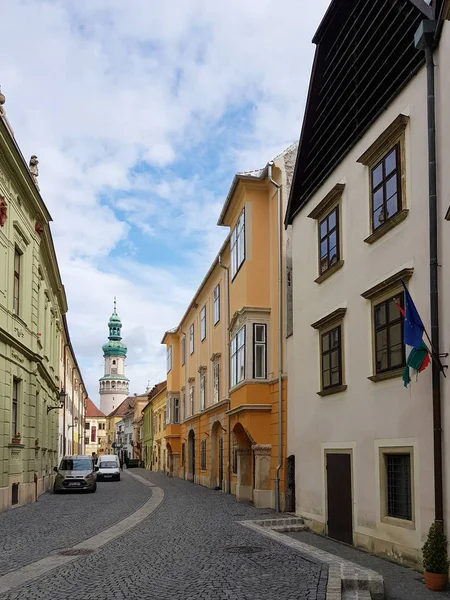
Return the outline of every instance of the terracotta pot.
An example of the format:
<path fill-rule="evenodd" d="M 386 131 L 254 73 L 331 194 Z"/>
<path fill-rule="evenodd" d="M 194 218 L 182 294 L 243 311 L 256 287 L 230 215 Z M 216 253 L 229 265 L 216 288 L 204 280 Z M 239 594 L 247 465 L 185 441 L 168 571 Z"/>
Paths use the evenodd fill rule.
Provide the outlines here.
<path fill-rule="evenodd" d="M 20 444 L 21 442 L 21 438 L 12 438 L 12 444 Z"/>
<path fill-rule="evenodd" d="M 442 574 L 430 573 L 424 570 L 424 577 L 427 588 L 432 591 L 442 591 L 446 589 L 448 581 L 448 573 Z"/>

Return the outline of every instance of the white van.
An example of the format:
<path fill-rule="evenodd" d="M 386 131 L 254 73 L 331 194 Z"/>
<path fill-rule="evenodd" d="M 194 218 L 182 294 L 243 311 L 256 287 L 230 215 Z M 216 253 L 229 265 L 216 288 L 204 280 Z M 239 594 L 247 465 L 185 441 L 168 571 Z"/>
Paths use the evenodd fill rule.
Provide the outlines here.
<path fill-rule="evenodd" d="M 117 455 L 104 455 L 98 457 L 96 469 L 97 473 L 97 480 L 115 480 L 120 481 L 120 464 L 119 459 Z"/>

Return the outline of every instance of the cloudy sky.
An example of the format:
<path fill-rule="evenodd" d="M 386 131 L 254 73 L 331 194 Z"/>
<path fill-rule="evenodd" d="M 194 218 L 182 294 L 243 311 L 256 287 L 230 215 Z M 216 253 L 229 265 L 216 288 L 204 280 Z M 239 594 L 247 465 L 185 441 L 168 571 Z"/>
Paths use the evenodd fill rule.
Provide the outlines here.
<path fill-rule="evenodd" d="M 41 192 L 53 218 L 52 229 L 69 305 L 68 319 L 73 343 L 91 399 L 98 404 L 98 379 L 103 375 L 102 345 L 107 339 L 107 322 L 116 296 L 128 350 L 127 373 L 131 380 L 130 392 L 143 392 L 149 379 L 152 385 L 165 377 L 164 351 L 160 343 L 164 330 L 176 326 L 227 232 L 215 224 L 235 172 L 259 168 L 299 137 L 314 47 L 311 38 L 328 5 L 328 0 L 279 0 L 274 3 L 267 0 L 76 0 L 0 0 L 0 83 L 7 100 L 5 108 L 25 157 L 38 154 Z"/>

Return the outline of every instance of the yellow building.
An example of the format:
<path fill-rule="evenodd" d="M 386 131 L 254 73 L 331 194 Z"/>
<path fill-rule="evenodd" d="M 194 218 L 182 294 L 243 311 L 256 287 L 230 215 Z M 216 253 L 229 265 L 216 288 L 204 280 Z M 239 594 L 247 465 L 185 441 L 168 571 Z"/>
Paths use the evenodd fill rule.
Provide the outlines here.
<path fill-rule="evenodd" d="M 290 299 L 286 291 L 287 254 L 288 236 L 282 224 L 296 152 L 295 144 L 259 171 L 236 174 L 220 216 L 218 224 L 229 228 L 230 232 L 178 326 L 165 334 L 162 341 L 167 350 L 167 425 L 164 437 L 169 472 L 205 486 L 229 491 L 242 501 L 250 500 L 260 507 L 285 508 L 286 475 L 286 386 L 285 351 L 286 337 L 290 330 Z"/>
<path fill-rule="evenodd" d="M 170 437 L 166 441 L 167 430 L 166 432 L 167 420 L 167 389 L 166 382 L 161 382 L 157 387 L 156 392 L 150 401 L 152 408 L 152 423 L 153 429 L 152 433 L 153 443 L 153 447 L 151 463 L 151 470 L 168 472 L 168 453 L 170 446 Z M 174 449 L 176 454 L 177 448 Z"/>

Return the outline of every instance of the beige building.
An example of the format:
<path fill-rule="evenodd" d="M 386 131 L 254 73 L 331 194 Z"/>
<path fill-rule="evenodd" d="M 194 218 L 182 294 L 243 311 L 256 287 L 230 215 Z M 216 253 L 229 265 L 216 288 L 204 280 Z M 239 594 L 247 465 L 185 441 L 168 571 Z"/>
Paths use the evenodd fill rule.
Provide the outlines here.
<path fill-rule="evenodd" d="M 423 540 L 433 519 L 449 519 L 450 445 L 444 442 L 444 512 L 439 516 L 439 470 L 434 467 L 432 370 L 431 366 L 405 389 L 402 379 L 405 363 L 403 319 L 394 301 L 404 304 L 403 279 L 430 334 L 430 288 L 429 159 L 427 151 L 427 71 L 424 50 L 414 48 L 414 35 L 420 24 L 434 13 L 437 20 L 435 60 L 438 188 L 437 214 L 440 353 L 450 352 L 450 223 L 443 219 L 450 205 L 450 181 L 446 173 L 450 160 L 450 116 L 446 101 L 450 96 L 450 31 L 448 3 L 434 2 L 432 7 L 410 1 L 396 4 L 374 2 L 373 18 L 361 13 L 362 3 L 350 19 L 344 3 L 333 2 L 315 37 L 317 49 L 286 221 L 292 228 L 293 336 L 289 338 L 289 387 L 288 453 L 295 462 L 296 513 L 305 516 L 315 529 L 342 540 L 396 559 L 418 564 Z M 443 408 L 450 400 L 449 380 L 437 374 Z M 449 430 L 450 416 L 446 408 L 442 411 L 444 440 Z M 342 67 L 354 45 L 351 68 Z"/>
<path fill-rule="evenodd" d="M 86 414 L 84 426 L 84 454 L 91 457 L 93 453 L 100 455 L 104 453 L 107 445 L 106 434 L 106 417 L 102 411 L 87 397 L 86 406 Z"/>
<path fill-rule="evenodd" d="M 33 155 L 28 166 L 20 150 L 4 111 L 5 97 L 0 93 L 0 510 L 34 501 L 42 493 L 51 487 L 53 482 L 53 467 L 58 463 L 58 452 L 63 453 L 66 424 L 62 405 L 68 407 L 71 399 L 68 393 L 68 371 L 64 368 L 65 358 L 69 358 L 71 385 L 77 388 L 77 400 L 70 415 L 77 416 L 80 427 L 83 420 L 85 390 L 71 345 L 66 320 L 67 302 L 57 262 L 49 225 L 51 218 L 40 194 L 38 183 L 37 159 Z M 71 427 L 70 436 L 74 449 L 81 448 L 75 427 Z"/>

